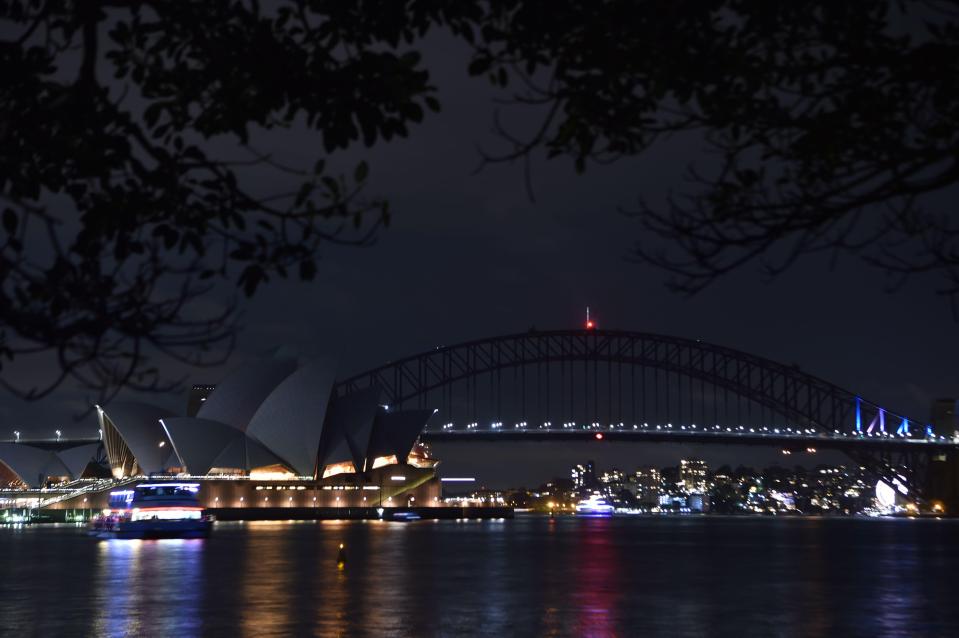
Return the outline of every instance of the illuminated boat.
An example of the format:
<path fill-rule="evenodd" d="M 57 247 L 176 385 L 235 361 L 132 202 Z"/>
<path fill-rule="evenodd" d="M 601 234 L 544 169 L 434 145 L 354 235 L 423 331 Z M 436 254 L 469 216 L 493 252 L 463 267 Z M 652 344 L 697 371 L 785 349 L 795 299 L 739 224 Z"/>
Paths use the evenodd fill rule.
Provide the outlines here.
<path fill-rule="evenodd" d="M 397 511 L 392 514 L 392 521 L 398 521 L 405 522 L 421 520 L 421 516 L 413 511 Z"/>
<path fill-rule="evenodd" d="M 207 515 L 197 498 L 199 483 L 170 483 L 137 484 L 133 489 L 113 491 L 110 495 L 110 506 L 90 522 L 89 530 L 90 535 L 102 538 L 208 538 L 212 525 L 212 517 Z"/>
<path fill-rule="evenodd" d="M 611 516 L 615 508 L 606 502 L 599 494 L 592 494 L 586 499 L 579 501 L 575 509 L 578 516 L 589 516 L 593 517 L 606 516 Z"/>

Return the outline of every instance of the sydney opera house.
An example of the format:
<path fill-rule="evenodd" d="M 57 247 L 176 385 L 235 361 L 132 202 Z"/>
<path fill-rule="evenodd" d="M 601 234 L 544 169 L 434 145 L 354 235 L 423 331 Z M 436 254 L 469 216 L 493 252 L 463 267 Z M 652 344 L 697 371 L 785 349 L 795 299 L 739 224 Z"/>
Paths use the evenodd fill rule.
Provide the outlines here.
<path fill-rule="evenodd" d="M 139 481 L 189 477 L 201 483 L 200 500 L 208 507 L 220 510 L 259 508 L 373 507 L 426 506 L 437 504 L 440 488 L 434 470 L 437 463 L 418 439 L 433 410 L 393 410 L 382 404 L 376 388 L 344 396 L 334 396 L 335 368 L 328 360 L 304 362 L 279 357 L 259 360 L 240 367 L 215 386 L 196 386 L 185 415 L 147 404 L 119 402 L 97 407 L 101 441 L 62 450 L 44 449 L 16 443 L 0 443 L 0 485 L 36 489 L 55 483 L 77 485 L 76 491 L 61 498 L 44 499 L 43 506 L 52 509 L 105 507 L 109 489 Z"/>

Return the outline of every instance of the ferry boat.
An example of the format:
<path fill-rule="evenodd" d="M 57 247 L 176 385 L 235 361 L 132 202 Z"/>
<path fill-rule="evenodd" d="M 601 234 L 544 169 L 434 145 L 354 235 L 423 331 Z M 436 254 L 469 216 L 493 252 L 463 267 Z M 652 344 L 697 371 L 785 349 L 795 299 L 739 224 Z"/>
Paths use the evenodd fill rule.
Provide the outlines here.
<path fill-rule="evenodd" d="M 407 511 L 399 511 L 393 512 L 392 517 L 391 517 L 393 521 L 398 521 L 405 522 L 416 521 L 421 520 L 421 516 L 414 511 L 409 510 Z"/>
<path fill-rule="evenodd" d="M 586 499 L 579 501 L 576 506 L 576 514 L 580 516 L 602 517 L 613 516 L 614 507 L 606 502 L 599 494 L 592 494 Z"/>
<path fill-rule="evenodd" d="M 110 492 L 110 506 L 91 521 L 88 534 L 100 538 L 120 538 L 129 539 L 152 538 L 205 538 L 209 536 L 213 520 L 200 505 L 197 496 L 199 483 L 186 483 L 164 482 L 137 485 L 131 489 Z"/>

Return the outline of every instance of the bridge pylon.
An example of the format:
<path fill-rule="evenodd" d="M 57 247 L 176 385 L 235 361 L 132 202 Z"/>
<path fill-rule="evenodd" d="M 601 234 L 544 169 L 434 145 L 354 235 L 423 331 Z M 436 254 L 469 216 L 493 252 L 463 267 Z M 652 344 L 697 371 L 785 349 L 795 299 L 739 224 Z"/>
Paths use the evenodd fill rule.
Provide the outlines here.
<path fill-rule="evenodd" d="M 934 454 L 930 463 L 927 490 L 931 501 L 942 503 L 946 513 L 953 515 L 959 514 L 959 450 L 949 450 Z"/>

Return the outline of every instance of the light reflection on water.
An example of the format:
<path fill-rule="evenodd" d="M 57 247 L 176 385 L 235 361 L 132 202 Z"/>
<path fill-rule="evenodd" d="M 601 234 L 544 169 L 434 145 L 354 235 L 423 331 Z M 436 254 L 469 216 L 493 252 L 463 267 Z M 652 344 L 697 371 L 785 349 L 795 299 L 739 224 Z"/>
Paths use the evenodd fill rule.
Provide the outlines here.
<path fill-rule="evenodd" d="M 959 521 L 780 520 L 720 518 L 556 519 L 532 517 L 506 521 L 259 523 L 218 524 L 211 540 L 96 541 L 69 526 L 0 529 L 0 635 L 193 636 L 205 635 L 306 636 L 609 636 L 658 635 L 814 636 L 845 633 L 860 635 L 959 635 L 959 610 L 954 604 L 953 578 L 959 571 Z M 340 542 L 346 544 L 348 560 L 344 571 L 335 567 Z"/>
<path fill-rule="evenodd" d="M 153 541 L 131 540 L 110 540 L 97 543 L 96 574 L 90 585 L 93 598 L 91 602 L 94 612 L 89 635 L 137 636 L 152 632 L 167 636 L 199 634 L 201 626 L 198 591 L 202 588 L 203 553 L 203 541 L 169 539 Z M 174 608 L 177 613 L 166 613 Z"/>

